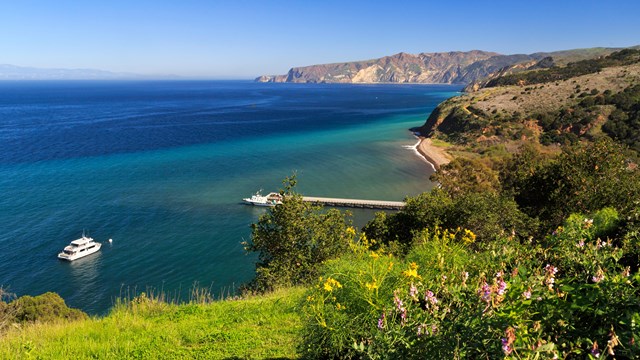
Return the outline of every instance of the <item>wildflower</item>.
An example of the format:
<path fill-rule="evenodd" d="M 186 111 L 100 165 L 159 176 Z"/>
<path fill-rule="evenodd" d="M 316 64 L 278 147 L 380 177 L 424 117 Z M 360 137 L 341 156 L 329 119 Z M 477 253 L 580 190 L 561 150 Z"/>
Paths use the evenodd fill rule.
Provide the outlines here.
<path fill-rule="evenodd" d="M 498 286 L 497 293 L 499 295 L 504 295 L 505 291 L 506 293 L 507 284 L 501 277 L 498 282 Z"/>
<path fill-rule="evenodd" d="M 593 224 L 593 219 L 589 219 L 585 218 L 584 223 L 585 228 L 590 228 Z"/>
<path fill-rule="evenodd" d="M 402 272 L 402 274 L 409 278 L 415 278 L 419 279 L 422 278 L 418 275 L 417 270 L 419 266 L 414 262 L 413 262 L 409 265 L 409 269 L 406 270 Z"/>
<path fill-rule="evenodd" d="M 468 245 L 469 244 L 474 243 L 476 239 L 476 234 L 474 234 L 471 230 L 465 229 L 462 238 L 463 243 Z"/>
<path fill-rule="evenodd" d="M 549 290 L 553 290 L 553 288 L 555 281 L 555 275 L 558 271 L 558 269 L 552 265 L 548 264 L 545 267 L 545 278 L 544 282 L 546 286 L 547 286 Z"/>
<path fill-rule="evenodd" d="M 607 351 L 609 355 L 614 356 L 615 354 L 613 350 L 616 346 L 620 345 L 620 343 L 619 339 L 615 333 L 615 332 L 612 326 L 609 334 L 609 338 L 607 346 Z"/>
<path fill-rule="evenodd" d="M 446 275 L 442 275 L 441 277 L 441 281 L 444 285 L 444 282 L 447 280 L 447 276 Z"/>
<path fill-rule="evenodd" d="M 417 293 L 417 289 L 413 283 L 412 282 L 409 291 L 409 296 L 415 300 L 417 300 L 417 296 L 416 298 Z"/>
<path fill-rule="evenodd" d="M 485 282 L 487 281 L 483 281 L 483 282 L 480 289 L 478 290 L 478 294 L 479 294 L 482 300 L 488 303 L 491 301 L 491 287 Z"/>
<path fill-rule="evenodd" d="M 600 281 L 604 280 L 605 276 L 604 273 L 601 268 L 599 268 L 595 275 L 592 277 L 592 281 L 595 283 L 599 283 Z"/>
<path fill-rule="evenodd" d="M 385 320 L 386 316 L 384 311 L 381 316 L 378 320 L 378 329 L 383 330 L 385 326 Z"/>
<path fill-rule="evenodd" d="M 516 338 L 515 333 L 515 329 L 511 327 L 509 327 L 505 332 L 506 337 L 501 339 L 502 345 L 502 349 L 505 354 L 506 355 L 510 355 L 513 350 L 512 346 Z"/>
<path fill-rule="evenodd" d="M 501 339 L 503 352 L 506 354 L 504 355 L 509 355 L 512 351 L 512 349 L 510 345 L 508 343 L 508 339 L 504 338 Z"/>
<path fill-rule="evenodd" d="M 631 276 L 630 275 L 630 266 L 627 266 L 622 273 L 622 276 L 627 277 Z"/>
<path fill-rule="evenodd" d="M 585 244 L 584 239 L 581 239 L 577 244 L 576 246 L 580 248 L 583 248 Z"/>
<path fill-rule="evenodd" d="M 337 303 L 336 308 L 337 310 L 341 310 L 345 309 L 345 307 L 339 303 Z"/>
<path fill-rule="evenodd" d="M 386 270 L 390 271 L 393 267 L 394 263 L 393 262 L 389 262 L 388 269 Z"/>
<path fill-rule="evenodd" d="M 370 252 L 369 256 L 375 260 L 377 260 L 380 256 L 380 255 L 373 251 L 371 252 Z"/>
<path fill-rule="evenodd" d="M 436 333 L 438 329 L 436 325 L 434 324 L 432 324 L 431 327 L 432 334 L 435 334 Z"/>
<path fill-rule="evenodd" d="M 593 356 L 597 358 L 600 356 L 600 350 L 599 352 L 597 341 L 594 341 L 591 351 L 590 351 Z"/>
<path fill-rule="evenodd" d="M 427 290 L 425 294 L 425 301 L 427 302 L 427 306 L 429 306 L 429 304 L 435 307 L 437 306 L 438 300 L 434 294 L 431 290 Z"/>
<path fill-rule="evenodd" d="M 421 324 L 419 325 L 418 325 L 416 334 L 417 334 L 418 338 L 419 337 L 424 334 L 427 335 L 429 335 L 428 329 L 426 324 Z"/>
<path fill-rule="evenodd" d="M 336 280 L 330 277 L 329 276 L 323 286 L 325 291 L 330 292 L 331 292 L 336 288 L 342 288 L 342 285 Z"/>
<path fill-rule="evenodd" d="M 530 299 L 531 297 L 531 288 L 527 288 L 529 289 L 527 290 L 523 293 L 523 295 L 526 299 Z"/>
<path fill-rule="evenodd" d="M 347 234 L 349 234 L 351 236 L 355 236 L 356 232 L 355 228 L 352 226 L 351 226 L 346 229 Z"/>
<path fill-rule="evenodd" d="M 402 300 L 398 297 L 397 292 L 394 292 L 394 303 L 397 309 L 400 310 L 403 308 L 403 304 Z"/>
<path fill-rule="evenodd" d="M 367 283 L 365 284 L 368 290 L 371 291 L 375 290 L 379 288 L 379 286 L 376 282 L 375 280 L 371 283 Z"/>

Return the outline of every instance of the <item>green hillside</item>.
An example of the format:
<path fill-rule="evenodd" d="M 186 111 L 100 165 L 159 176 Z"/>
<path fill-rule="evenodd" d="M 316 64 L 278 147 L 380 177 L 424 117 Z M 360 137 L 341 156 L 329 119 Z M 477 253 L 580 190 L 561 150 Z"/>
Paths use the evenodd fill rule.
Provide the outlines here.
<path fill-rule="evenodd" d="M 295 358 L 297 338 L 301 328 L 300 315 L 297 309 L 304 293 L 302 288 L 282 289 L 263 296 L 237 300 L 220 301 L 209 304 L 195 304 L 173 305 L 140 297 L 127 306 L 118 306 L 108 315 L 102 318 L 93 318 L 68 322 L 61 322 L 28 324 L 10 330 L 0 337 L 0 359 L 188 359 L 192 358 L 211 359 L 236 358 L 240 359 Z"/>

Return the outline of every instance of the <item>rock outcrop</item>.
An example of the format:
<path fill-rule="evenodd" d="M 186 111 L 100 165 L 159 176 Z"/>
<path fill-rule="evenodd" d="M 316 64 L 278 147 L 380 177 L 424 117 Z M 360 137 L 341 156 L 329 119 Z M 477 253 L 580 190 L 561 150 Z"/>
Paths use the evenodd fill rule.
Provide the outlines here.
<path fill-rule="evenodd" d="M 461 84 L 468 85 L 488 77 L 502 76 L 506 73 L 526 70 L 538 65 L 545 67 L 551 66 L 557 62 L 561 63 L 586 58 L 606 55 L 618 49 L 606 48 L 593 48 L 570 50 L 548 53 L 544 53 L 505 55 L 480 50 L 414 54 L 402 53 L 371 60 L 317 65 L 291 68 L 287 74 L 262 76 L 254 79 L 259 82 L 322 83 L 428 83 Z M 551 59 L 543 60 L 552 56 L 551 65 L 547 62 Z"/>

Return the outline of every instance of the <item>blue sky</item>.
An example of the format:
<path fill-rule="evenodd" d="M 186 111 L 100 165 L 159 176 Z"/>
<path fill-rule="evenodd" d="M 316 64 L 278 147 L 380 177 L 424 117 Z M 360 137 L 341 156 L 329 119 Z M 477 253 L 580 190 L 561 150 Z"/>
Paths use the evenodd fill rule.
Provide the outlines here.
<path fill-rule="evenodd" d="M 598 46 L 621 47 L 640 44 L 640 0 L 529 1 L 347 1 L 278 1 L 124 0 L 99 1 L 95 0 L 21 0 L 3 2 L 0 12 L 0 64 L 40 67 L 89 68 L 145 74 L 173 74 L 189 77 L 218 78 L 249 78 L 264 74 L 283 74 L 291 67 L 323 63 L 370 59 L 403 51 L 411 53 L 480 49 L 508 54 Z"/>

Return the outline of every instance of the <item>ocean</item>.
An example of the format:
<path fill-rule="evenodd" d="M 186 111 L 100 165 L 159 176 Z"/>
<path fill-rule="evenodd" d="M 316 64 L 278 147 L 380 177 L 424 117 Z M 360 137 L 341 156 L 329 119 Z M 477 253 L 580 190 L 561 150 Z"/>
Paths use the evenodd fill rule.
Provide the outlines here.
<path fill-rule="evenodd" d="M 57 292 L 71 305 L 92 314 L 105 314 L 118 297 L 150 289 L 186 298 L 192 285 L 210 288 L 214 295 L 228 293 L 253 277 L 255 256 L 246 254 L 240 243 L 250 239 L 250 226 L 266 209 L 243 205 L 240 200 L 263 188 L 264 193 L 278 190 L 284 177 L 297 173 L 299 193 L 312 196 L 396 200 L 430 190 L 432 169 L 412 148 L 417 141 L 407 129 L 421 125 L 438 103 L 456 94 L 461 87 L 445 85 L 383 85 L 265 84 L 246 81 L 28 82 L 0 82 L 0 286 L 17 295 L 35 295 L 49 291 Z M 56 259 L 56 254 L 84 232 L 104 245 L 99 253 L 70 263 Z M 353 210 L 356 225 L 363 225 L 375 213 L 370 210 Z"/>

